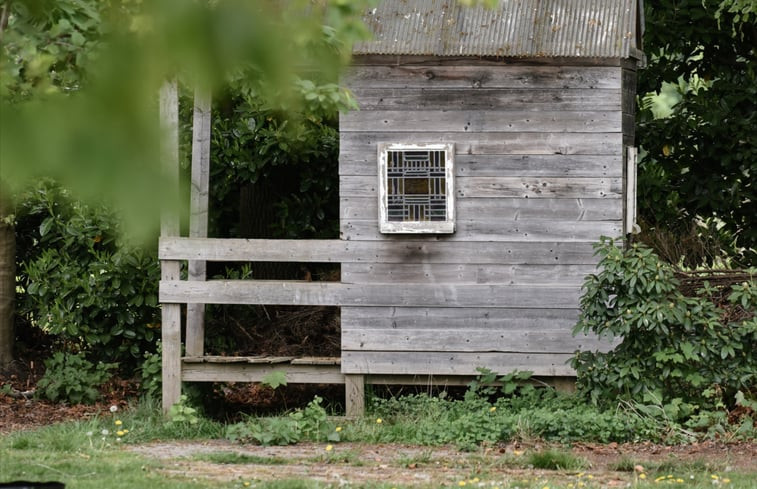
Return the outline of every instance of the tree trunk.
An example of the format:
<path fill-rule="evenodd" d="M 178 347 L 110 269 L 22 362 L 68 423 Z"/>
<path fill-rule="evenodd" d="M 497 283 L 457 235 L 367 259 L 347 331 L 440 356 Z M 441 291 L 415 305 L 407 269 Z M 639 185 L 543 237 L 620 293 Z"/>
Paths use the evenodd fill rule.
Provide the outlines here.
<path fill-rule="evenodd" d="M 13 359 L 14 333 L 14 313 L 15 291 L 16 284 L 15 279 L 15 236 L 13 224 L 9 219 L 12 213 L 10 200 L 7 192 L 2 186 L 0 181 L 0 368 L 6 368 Z"/>

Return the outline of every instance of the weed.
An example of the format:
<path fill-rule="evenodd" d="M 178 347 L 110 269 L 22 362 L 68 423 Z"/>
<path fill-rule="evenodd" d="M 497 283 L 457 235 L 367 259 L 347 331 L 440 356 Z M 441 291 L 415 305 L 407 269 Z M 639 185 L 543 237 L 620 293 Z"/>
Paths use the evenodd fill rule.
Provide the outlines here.
<path fill-rule="evenodd" d="M 194 456 L 193 459 L 203 461 L 219 464 L 239 465 L 246 464 L 273 465 L 286 465 L 292 462 L 290 460 L 280 457 L 270 457 L 247 454 L 235 452 L 214 452 L 210 453 L 205 453 Z"/>
<path fill-rule="evenodd" d="M 186 395 L 181 395 L 178 402 L 171 406 L 168 413 L 170 423 L 195 425 L 198 423 L 199 419 L 197 415 L 197 410 L 187 404 L 188 399 Z"/>
<path fill-rule="evenodd" d="M 226 438 L 231 440 L 240 442 L 253 441 L 265 446 L 270 445 L 284 445 L 296 443 L 304 439 L 316 441 L 326 441 L 337 442 L 341 440 L 341 427 L 336 427 L 328 419 L 327 413 L 321 405 L 322 399 L 316 395 L 304 410 L 297 410 L 283 417 L 252 419 L 246 422 L 234 424 L 228 427 L 226 431 Z"/>
<path fill-rule="evenodd" d="M 407 454 L 401 453 L 397 456 L 396 463 L 401 466 L 406 467 L 415 468 L 422 465 L 429 464 L 431 461 L 432 452 L 429 450 L 425 450 L 421 452 L 414 454 Z"/>
<path fill-rule="evenodd" d="M 53 356 L 45 361 L 46 372 L 38 383 L 38 391 L 42 397 L 55 401 L 68 401 L 75 404 L 81 403 L 90 404 L 95 402 L 100 394 L 96 389 L 110 378 L 112 370 L 118 366 L 115 362 L 106 364 L 101 362 L 94 364 L 86 359 L 80 354 L 56 352 Z"/>
<path fill-rule="evenodd" d="M 527 458 L 528 462 L 533 468 L 549 470 L 578 470 L 587 468 L 588 464 L 585 460 L 568 452 L 554 450 L 549 450 L 531 453 Z"/>

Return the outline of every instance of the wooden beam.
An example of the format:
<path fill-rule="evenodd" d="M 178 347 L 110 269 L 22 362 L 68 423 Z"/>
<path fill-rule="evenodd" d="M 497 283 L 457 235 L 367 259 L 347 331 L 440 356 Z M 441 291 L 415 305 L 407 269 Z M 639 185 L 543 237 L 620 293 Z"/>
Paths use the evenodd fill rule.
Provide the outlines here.
<path fill-rule="evenodd" d="M 621 110 L 621 89 L 563 89 L 559 88 L 547 89 L 489 89 L 409 88 L 371 88 L 367 86 L 351 89 L 362 111 L 368 112 L 382 110 L 412 111 L 427 109 L 431 107 L 447 111 L 480 109 L 484 110 L 527 111 L 557 110 L 566 111 L 583 111 L 589 109 L 599 111 Z"/>
<path fill-rule="evenodd" d="M 490 177 L 460 177 L 455 179 L 455 193 L 458 198 L 484 198 L 559 199 L 591 198 L 595 199 L 614 198 L 619 199 L 623 197 L 622 178 L 616 177 Z M 344 197 L 353 197 L 378 196 L 378 179 L 370 176 L 340 176 L 340 195 Z"/>
<path fill-rule="evenodd" d="M 161 260 L 193 260 L 265 262 L 377 263 L 442 263 L 463 264 L 467 263 L 490 264 L 596 264 L 597 259 L 591 242 L 453 242 L 440 240 L 437 236 L 406 238 L 402 236 L 381 241 L 317 240 L 299 240 L 188 238 L 162 237 L 159 244 L 159 256 Z"/>
<path fill-rule="evenodd" d="M 501 88 L 522 89 L 526 88 L 543 89 L 583 89 L 588 88 L 621 89 L 621 69 L 617 66 L 610 67 L 592 66 L 587 67 L 567 66 L 543 66 L 505 65 L 481 67 L 481 66 L 428 65 L 412 66 L 355 66 L 344 76 L 344 84 L 352 88 L 463 88 L 472 89 Z"/>
<path fill-rule="evenodd" d="M 526 308 L 541 307 L 575 309 L 579 303 L 580 286 L 567 287 L 492 285 L 406 284 L 347 284 L 331 282 L 270 281 L 240 280 L 217 280 L 202 282 L 167 280 L 160 283 L 160 302 L 230 304 L 321 305 L 352 306 L 424 306 L 447 307 L 521 307 Z"/>
<path fill-rule="evenodd" d="M 345 381 L 338 365 L 304 365 L 256 363 L 182 363 L 182 379 L 186 381 L 207 382 L 261 382 L 269 375 L 275 372 L 283 372 L 288 383 L 329 384 L 343 384 Z"/>
<path fill-rule="evenodd" d="M 480 198 L 457 198 L 455 202 L 457 221 L 489 220 L 510 221 L 538 220 L 567 221 L 621 221 L 623 214 L 623 201 L 619 198 L 576 198 L 570 199 L 544 198 L 534 199 L 514 198 L 482 197 Z M 375 196 L 340 198 L 340 219 L 375 220 L 378 215 L 378 200 Z"/>
<path fill-rule="evenodd" d="M 375 159 L 376 143 L 394 141 L 398 142 L 433 143 L 455 142 L 456 155 L 468 154 L 473 155 L 600 155 L 617 156 L 622 149 L 623 139 L 621 132 L 595 133 L 539 132 L 487 132 L 483 133 L 457 132 L 436 132 L 421 130 L 423 131 L 403 133 L 400 138 L 396 132 L 340 132 L 340 159 L 347 158 L 355 160 L 369 155 Z"/>
<path fill-rule="evenodd" d="M 455 224 L 455 233 L 446 238 L 450 242 L 540 242 L 551 241 L 596 243 L 601 236 L 618 237 L 622 235 L 622 221 L 619 219 L 612 221 L 531 220 L 510 220 L 496 219 L 481 219 L 457 220 Z M 383 240 L 392 239 L 378 231 L 378 220 L 342 220 L 340 227 L 340 234 L 344 239 L 356 241 Z M 622 208 L 622 201 L 615 198 L 618 207 Z"/>
<path fill-rule="evenodd" d="M 347 283 L 433 283 L 523 285 L 582 285 L 587 275 L 597 272 L 595 265 L 504 265 L 490 264 L 486 265 L 466 264 L 407 264 L 400 267 L 393 264 L 362 264 L 343 263 L 341 269 L 341 282 Z"/>
<path fill-rule="evenodd" d="M 575 372 L 566 362 L 572 358 L 573 354 L 502 353 L 431 352 L 370 352 L 342 351 L 342 372 L 346 374 L 387 375 L 404 375 L 411 374 L 423 376 L 466 375 L 478 375 L 478 367 L 485 367 L 502 374 L 515 370 L 530 371 L 537 376 L 575 376 Z"/>
<path fill-rule="evenodd" d="M 459 154 L 455 155 L 455 177 L 508 177 L 512 178 L 537 177 L 623 177 L 623 159 L 619 152 L 615 155 L 575 155 L 553 154 L 529 155 L 516 154 L 494 155 L 479 155 Z M 377 179 L 377 168 L 375 152 L 361 154 L 343 154 L 339 162 L 339 174 L 343 176 L 369 176 Z"/>
<path fill-rule="evenodd" d="M 179 236 L 179 220 L 176 211 L 178 207 L 178 177 L 179 171 L 178 148 L 178 91 L 177 84 L 174 80 L 163 83 L 160 93 L 160 108 L 161 128 L 163 132 L 162 152 L 163 170 L 168 187 L 166 191 L 168 202 L 161 215 L 161 236 L 166 237 Z M 161 333 L 162 343 L 162 408 L 165 413 L 179 400 L 181 392 L 181 306 L 177 304 L 163 304 Z M 161 280 L 173 281 L 180 279 L 180 261 L 161 261 Z"/>
<path fill-rule="evenodd" d="M 437 329 L 441 323 L 451 329 L 463 330 L 468 329 L 503 331 L 514 331 L 528 329 L 546 332 L 557 331 L 571 331 L 578 320 L 579 314 L 578 306 L 574 309 L 552 309 L 543 304 L 537 308 L 453 308 L 413 307 L 341 307 L 342 330 L 383 329 L 402 334 L 404 330 Z"/>
<path fill-rule="evenodd" d="M 191 180 L 189 236 L 202 238 L 207 237 L 208 223 L 211 127 L 211 97 L 209 92 L 198 88 L 195 92 L 194 105 Z M 205 304 L 200 303 L 187 305 L 186 354 L 201 356 L 204 350 L 205 318 Z M 191 260 L 188 264 L 188 280 L 204 281 L 206 277 L 206 262 L 201 260 Z"/>
<path fill-rule="evenodd" d="M 577 350 L 596 350 L 609 351 L 613 346 L 613 341 L 600 339 L 597 335 L 583 335 L 573 336 L 571 329 L 559 330 L 517 330 L 499 331 L 488 329 L 475 329 L 471 328 L 453 329 L 442 323 L 435 329 L 405 329 L 401 330 L 375 329 L 351 329 L 345 324 L 342 328 L 341 350 L 353 351 L 442 352 L 448 351 L 459 352 L 541 353 L 572 353 Z"/>
<path fill-rule="evenodd" d="M 345 404 L 346 416 L 354 418 L 362 417 L 365 412 L 365 377 L 362 375 L 344 375 L 345 385 Z"/>

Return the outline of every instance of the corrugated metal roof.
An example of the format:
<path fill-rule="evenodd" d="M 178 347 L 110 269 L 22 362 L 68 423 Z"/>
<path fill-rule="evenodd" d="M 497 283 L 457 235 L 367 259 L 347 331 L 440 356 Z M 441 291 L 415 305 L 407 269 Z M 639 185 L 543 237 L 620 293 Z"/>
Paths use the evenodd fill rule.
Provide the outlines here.
<path fill-rule="evenodd" d="M 353 54 L 437 55 L 444 56 L 591 57 L 627 58 L 636 55 L 640 35 L 637 31 L 639 0 L 499 0 L 498 6 L 492 9 L 462 6 L 455 0 L 382 0 L 377 7 L 369 10 L 364 19 L 374 34 L 373 40 L 355 44 Z"/>

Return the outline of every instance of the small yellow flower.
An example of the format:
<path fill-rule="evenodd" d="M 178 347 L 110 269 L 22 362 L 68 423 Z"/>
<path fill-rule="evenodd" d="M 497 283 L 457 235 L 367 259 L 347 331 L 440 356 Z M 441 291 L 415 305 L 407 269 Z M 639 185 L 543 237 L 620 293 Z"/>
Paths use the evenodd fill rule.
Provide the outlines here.
<path fill-rule="evenodd" d="M 570 483 L 567 485 L 568 489 L 571 489 L 575 486 L 571 483 Z"/>
<path fill-rule="evenodd" d="M 587 476 L 588 479 L 593 479 L 593 475 L 590 474 L 588 475 Z"/>
<path fill-rule="evenodd" d="M 327 451 L 329 451 L 333 450 L 333 445 L 330 444 L 325 447 L 326 452 Z"/>
<path fill-rule="evenodd" d="M 582 476 L 586 473 L 583 472 L 581 472 L 577 474 L 578 479 L 579 478 L 584 477 Z"/>
<path fill-rule="evenodd" d="M 477 483 L 481 480 L 477 477 L 475 477 L 471 480 L 469 481 L 472 483 Z"/>
<path fill-rule="evenodd" d="M 515 450 L 514 449 L 513 454 L 516 456 L 520 456 L 524 453 L 523 451 Z"/>
<path fill-rule="evenodd" d="M 541 489 L 550 489 L 549 486 L 545 486 Z"/>
<path fill-rule="evenodd" d="M 585 485 L 585 483 L 581 481 L 580 481 L 577 483 L 577 487 L 584 487 Z"/>
<path fill-rule="evenodd" d="M 722 481 L 722 483 L 727 484 L 731 482 L 729 478 L 723 478 Z"/>
<path fill-rule="evenodd" d="M 495 412 L 497 408 L 495 407 L 497 406 L 494 406 L 490 407 L 489 411 L 491 412 Z"/>
<path fill-rule="evenodd" d="M 114 423 L 117 426 L 121 426 L 123 424 L 121 420 L 115 420 Z"/>
<path fill-rule="evenodd" d="M 243 481 L 243 486 L 245 487 L 249 487 L 251 485 L 250 482 L 246 481 L 244 483 Z"/>
<path fill-rule="evenodd" d="M 466 481 L 462 480 L 458 482 L 458 486 L 461 487 L 462 487 L 466 485 Z"/>
<path fill-rule="evenodd" d="M 639 476 L 639 478 L 643 480 L 644 479 L 646 479 L 646 475 L 645 473 L 641 473 Z"/>
<path fill-rule="evenodd" d="M 116 435 L 120 437 L 124 436 L 125 434 L 125 432 L 121 430 L 120 430 L 116 432 Z"/>
<path fill-rule="evenodd" d="M 684 481 L 683 479 L 679 478 L 677 478 L 676 481 L 676 483 L 683 483 Z"/>
<path fill-rule="evenodd" d="M 335 432 L 337 432 L 337 433 L 342 431 L 342 427 L 338 426 L 335 428 Z"/>
<path fill-rule="evenodd" d="M 129 433 L 129 430 L 127 429 L 121 430 L 125 433 Z"/>
<path fill-rule="evenodd" d="M 377 424 L 381 424 L 383 422 L 382 418 L 377 418 L 376 421 Z"/>
<path fill-rule="evenodd" d="M 719 476 L 715 474 L 712 474 L 711 477 L 713 480 L 718 480 L 719 478 Z"/>

